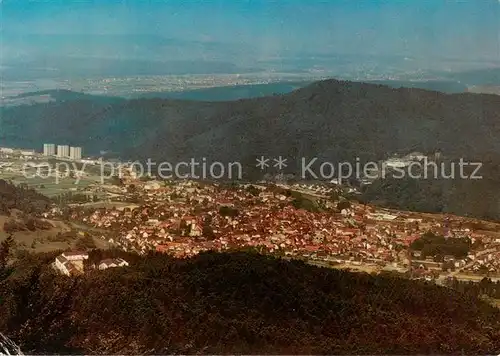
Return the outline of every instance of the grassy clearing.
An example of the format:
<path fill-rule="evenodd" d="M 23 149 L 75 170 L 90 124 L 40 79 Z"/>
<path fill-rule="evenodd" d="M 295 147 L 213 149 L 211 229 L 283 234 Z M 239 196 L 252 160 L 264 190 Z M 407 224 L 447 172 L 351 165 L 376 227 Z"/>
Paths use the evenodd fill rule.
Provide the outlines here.
<path fill-rule="evenodd" d="M 65 250 L 71 248 L 75 248 L 75 244 L 82 235 L 77 234 L 76 237 L 62 237 L 56 240 L 54 238 L 59 233 L 63 234 L 74 230 L 66 224 L 60 221 L 50 221 L 54 228 L 47 230 L 23 231 L 14 233 L 13 235 L 15 243 L 14 251 L 26 250 L 27 251 L 36 253 L 41 252 L 49 252 L 57 250 Z M 108 249 L 111 245 L 106 241 L 97 237 L 92 237 L 97 248 L 104 249 Z M 5 216 L 0 216 L 0 241 L 7 237 L 7 235 L 3 230 L 3 224 L 9 218 Z"/>

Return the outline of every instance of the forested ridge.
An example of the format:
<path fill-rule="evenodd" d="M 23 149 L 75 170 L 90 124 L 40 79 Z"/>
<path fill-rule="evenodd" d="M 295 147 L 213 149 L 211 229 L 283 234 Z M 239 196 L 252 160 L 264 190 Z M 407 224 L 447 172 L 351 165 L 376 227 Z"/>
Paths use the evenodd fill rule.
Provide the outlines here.
<path fill-rule="evenodd" d="M 37 214 L 43 212 L 51 203 L 49 198 L 39 193 L 34 189 L 23 184 L 17 185 L 2 179 L 0 179 L 0 215 L 9 215 L 9 211 L 12 209 L 16 209 L 29 214 Z"/>
<path fill-rule="evenodd" d="M 446 159 L 483 163 L 482 180 L 453 179 L 440 180 L 422 179 L 382 181 L 372 186 L 366 196 L 368 200 L 404 209 L 465 214 L 481 218 L 500 219 L 500 194 L 496 188 L 500 182 L 498 167 L 500 163 L 500 97 L 496 95 L 462 93 L 448 94 L 413 88 L 392 88 L 382 85 L 333 80 L 321 81 L 287 94 L 251 99 L 223 102 L 208 102 L 164 99 L 108 100 L 88 96 L 52 102 L 6 108 L 0 112 L 0 141 L 7 145 L 39 147 L 46 142 L 70 142 L 76 146 L 82 146 L 86 154 L 98 154 L 101 150 L 113 152 L 125 159 L 151 160 L 157 163 L 167 161 L 173 164 L 203 158 L 208 162 L 239 162 L 243 167 L 244 179 L 262 179 L 263 172 L 255 166 L 256 158 L 263 156 L 271 158 L 281 156 L 287 159 L 287 168 L 281 172 L 301 177 L 302 157 L 307 161 L 318 158 L 313 168 L 316 173 L 323 162 L 355 162 L 358 157 L 361 163 L 382 160 L 395 153 L 406 154 L 415 150 L 427 154 L 440 150 Z"/>
<path fill-rule="evenodd" d="M 75 278 L 57 275 L 49 266 L 57 253 L 25 256 L 9 269 L 0 285 L 0 331 L 15 341 L 25 353 L 155 354 L 366 354 L 491 354 L 500 349 L 500 311 L 475 297 L 434 285 L 387 276 L 379 276 L 313 267 L 298 261 L 286 261 L 248 252 L 204 253 L 188 260 L 180 260 L 156 253 L 145 256 L 116 252 L 131 262 L 130 267 L 88 271 L 85 275 Z M 97 260 L 109 252 L 91 251 L 90 261 Z"/>

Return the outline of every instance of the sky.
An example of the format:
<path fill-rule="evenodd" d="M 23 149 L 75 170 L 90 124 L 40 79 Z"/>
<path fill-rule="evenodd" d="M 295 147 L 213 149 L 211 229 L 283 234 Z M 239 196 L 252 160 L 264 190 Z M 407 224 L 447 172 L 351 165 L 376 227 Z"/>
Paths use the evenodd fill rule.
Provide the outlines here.
<path fill-rule="evenodd" d="M 228 58 L 233 61 L 265 60 L 272 58 L 341 54 L 381 56 L 392 55 L 429 59 L 446 58 L 454 60 L 500 62 L 500 0 L 465 0 L 461 1 L 427 0 L 337 0 L 328 1 L 306 0 L 273 1 L 269 0 L 246 1 L 232 0 L 169 1 L 53 0 L 4 0 L 1 4 L 1 32 L 3 61 L 47 56 L 62 57 L 67 56 L 90 57 L 157 58 L 172 60 L 191 58 L 221 59 Z"/>

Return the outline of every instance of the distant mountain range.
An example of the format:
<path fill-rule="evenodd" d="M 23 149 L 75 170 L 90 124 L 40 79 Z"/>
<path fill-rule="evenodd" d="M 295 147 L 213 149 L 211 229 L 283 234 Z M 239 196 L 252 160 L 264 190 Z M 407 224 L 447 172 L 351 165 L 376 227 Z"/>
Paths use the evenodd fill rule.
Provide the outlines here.
<path fill-rule="evenodd" d="M 280 93 L 291 90 L 300 84 L 278 84 L 268 87 L 261 85 L 231 88 L 216 88 L 180 93 L 146 94 L 152 96 L 170 97 L 177 99 L 142 98 L 130 100 L 115 97 L 95 96 L 67 91 L 47 91 L 35 94 L 50 96 L 53 102 L 3 108 L 0 118 L 0 143 L 7 145 L 39 147 L 45 142 L 69 142 L 83 146 L 88 153 L 110 150 L 133 156 L 148 156 L 151 152 L 156 156 L 168 158 L 207 154 L 216 159 L 233 159 L 232 155 L 264 154 L 280 151 L 281 155 L 319 155 L 333 159 L 348 158 L 359 155 L 379 160 L 391 152 L 413 150 L 430 151 L 440 148 L 452 156 L 472 156 L 477 158 L 500 151 L 500 143 L 497 139 L 500 99 L 495 96 L 472 94 L 446 94 L 418 89 L 406 88 L 392 89 L 388 86 L 344 81 L 328 80 L 315 83 L 287 94 L 225 102 L 219 102 L 242 96 L 258 96 L 273 91 Z M 213 99 L 218 102 L 200 102 L 203 98 Z M 466 139 L 472 137 L 481 142 L 472 142 Z M 31 94 L 24 94 L 18 97 L 26 99 Z M 220 147 L 232 148 L 221 152 Z"/>
<path fill-rule="evenodd" d="M 225 102 L 208 102 L 143 98 L 131 100 L 85 96 L 41 104 L 5 108 L 0 115 L 0 145 L 39 147 L 45 142 L 64 143 L 82 146 L 87 154 L 97 154 L 102 150 L 117 152 L 125 158 L 175 162 L 205 158 L 210 162 L 241 162 L 247 177 L 261 177 L 263 173 L 255 168 L 256 158 L 262 156 L 273 158 L 282 156 L 288 159 L 286 173 L 300 174 L 301 158 L 308 160 L 316 157 L 318 162 L 353 162 L 358 157 L 361 162 L 381 160 L 396 152 L 420 151 L 426 153 L 440 149 L 447 158 L 486 162 L 488 167 L 495 167 L 500 160 L 500 96 L 468 93 L 450 94 L 411 88 L 396 89 L 381 85 L 332 80 L 315 83 L 287 94 Z M 444 211 L 493 217 L 500 216 L 500 197 L 490 189 L 499 178 L 491 171 L 487 171 L 488 180 L 460 182 L 460 188 L 445 185 L 447 200 L 441 205 Z M 455 198 L 466 192 L 474 192 L 472 201 L 481 203 L 481 207 L 467 205 Z M 61 93 L 71 97 L 75 93 Z"/>

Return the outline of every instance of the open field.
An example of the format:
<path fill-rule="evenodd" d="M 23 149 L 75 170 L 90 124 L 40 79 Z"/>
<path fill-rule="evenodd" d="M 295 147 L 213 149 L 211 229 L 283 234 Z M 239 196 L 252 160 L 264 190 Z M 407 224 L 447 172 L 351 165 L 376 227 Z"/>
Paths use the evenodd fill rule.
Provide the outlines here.
<path fill-rule="evenodd" d="M 72 162 L 62 162 L 52 165 L 52 169 L 49 173 L 42 168 L 26 167 L 26 164 L 48 165 L 47 160 L 30 161 L 26 161 L 19 159 L 4 159 L 1 163 L 9 165 L 5 167 L 0 167 L 0 179 L 10 180 L 17 185 L 23 183 L 35 189 L 44 195 L 52 197 L 71 190 L 75 191 L 84 189 L 91 184 L 101 182 L 101 172 L 98 166 L 82 166 Z M 83 172 L 83 177 L 75 178 L 78 172 Z M 71 167 L 72 178 L 67 170 L 67 166 Z M 60 169 L 56 164 L 63 164 Z M 61 176 L 56 177 L 59 172 Z"/>
<path fill-rule="evenodd" d="M 375 273 L 379 273 L 381 270 L 381 266 L 363 264 L 359 265 L 350 264 L 346 263 L 338 264 L 332 264 L 324 261 L 310 260 L 306 263 L 319 267 L 332 268 L 345 270 L 349 270 L 355 272 Z"/>
<path fill-rule="evenodd" d="M 14 233 L 13 235 L 15 243 L 14 251 L 24 250 L 37 253 L 40 252 L 48 252 L 58 250 L 65 250 L 71 248 L 75 248 L 75 244 L 81 236 L 79 234 L 75 237 L 62 237 L 58 239 L 53 238 L 59 233 L 66 233 L 75 230 L 63 222 L 59 221 L 49 221 L 54 227 L 49 230 L 23 231 Z M 95 236 L 93 239 L 97 248 L 102 249 L 108 249 L 110 246 L 108 242 Z M 3 230 L 3 224 L 8 218 L 5 216 L 0 216 L 0 241 L 7 237 L 7 235 Z"/>
<path fill-rule="evenodd" d="M 83 178 L 75 185 L 75 179 L 67 178 L 62 178 L 57 181 L 53 177 L 45 179 L 39 177 L 31 178 L 27 178 L 14 174 L 1 173 L 0 175 L 0 179 L 10 180 L 17 185 L 23 183 L 43 194 L 50 197 L 56 196 L 64 192 L 75 191 L 79 189 L 83 189 L 97 181 L 95 179 Z"/>
<path fill-rule="evenodd" d="M 344 264 L 341 264 L 337 265 L 333 265 L 332 268 L 339 269 L 347 270 L 355 272 L 375 273 L 379 273 L 381 269 L 381 267 L 380 266 L 370 265 L 362 265 Z"/>

